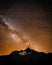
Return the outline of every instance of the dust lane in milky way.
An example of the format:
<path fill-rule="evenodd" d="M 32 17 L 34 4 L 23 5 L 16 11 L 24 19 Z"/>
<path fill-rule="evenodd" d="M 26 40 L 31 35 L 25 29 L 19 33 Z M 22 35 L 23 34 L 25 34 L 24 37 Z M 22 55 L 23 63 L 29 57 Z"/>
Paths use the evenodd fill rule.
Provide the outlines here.
<path fill-rule="evenodd" d="M 22 50 L 23 48 L 23 50 L 28 47 L 30 47 L 30 48 L 40 52 L 47 52 L 45 53 L 50 52 L 52 52 L 52 39 L 51 41 L 52 36 L 51 33 L 52 35 L 51 30 L 52 26 L 51 25 L 51 17 L 50 13 L 52 13 L 48 10 L 48 6 L 47 8 L 43 6 L 39 5 L 32 5 L 31 3 L 31 5 L 27 3 L 23 4 L 24 3 L 20 4 L 16 4 L 11 6 L 8 11 L 5 11 L 5 15 L 2 14 L 3 18 L 3 20 L 8 27 L 6 28 L 5 26 L 1 25 L 0 26 L 0 55 L 4 55 L 10 53 L 15 50 Z"/>

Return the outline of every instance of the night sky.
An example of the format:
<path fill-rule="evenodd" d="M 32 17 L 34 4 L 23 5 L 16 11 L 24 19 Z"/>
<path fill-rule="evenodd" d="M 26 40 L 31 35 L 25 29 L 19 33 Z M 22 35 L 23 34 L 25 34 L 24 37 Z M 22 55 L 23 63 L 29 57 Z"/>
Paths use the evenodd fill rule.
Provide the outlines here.
<path fill-rule="evenodd" d="M 5 55 L 10 53 L 15 50 L 23 50 L 27 48 L 28 47 L 35 50 L 39 52 L 46 52 L 44 53 L 52 52 L 52 7 L 51 2 L 48 1 L 50 0 L 46 0 L 40 1 L 42 0 L 37 1 L 39 0 L 33 0 L 35 1 L 31 0 L 23 1 L 18 0 L 20 1 L 14 0 L 10 0 L 4 1 L 5 0 L 1 1 L 0 2 L 0 16 L 2 19 L 1 21 L 0 19 L 1 24 L 0 22 L 0 55 Z"/>

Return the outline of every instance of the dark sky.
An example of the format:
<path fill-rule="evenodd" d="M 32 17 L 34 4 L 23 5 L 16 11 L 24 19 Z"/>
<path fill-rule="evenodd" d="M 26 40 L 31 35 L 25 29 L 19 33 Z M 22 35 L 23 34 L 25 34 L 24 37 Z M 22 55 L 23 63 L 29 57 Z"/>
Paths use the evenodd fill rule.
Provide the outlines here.
<path fill-rule="evenodd" d="M 52 39 L 51 41 L 52 35 L 51 36 L 52 32 L 52 24 L 51 26 L 52 20 L 52 8 L 51 1 L 49 0 L 33 0 L 35 1 L 31 0 L 23 1 L 18 0 L 20 1 L 14 0 L 10 0 L 4 1 L 5 0 L 1 1 L 0 2 L 0 16 L 3 17 L 3 20 L 6 25 L 8 25 L 8 28 L 7 29 L 8 31 L 7 33 L 5 27 L 4 29 L 5 25 L 3 28 L 3 25 L 0 25 L 0 43 L 1 41 L 0 46 L 0 54 L 7 54 L 13 51 L 14 50 L 19 50 L 24 49 L 28 46 L 33 49 L 37 51 L 44 52 L 52 52 Z M 10 30 L 8 30 L 8 29 L 12 29 Z M 21 40 L 23 41 L 19 42 Z M 20 40 L 18 41 L 16 40 Z M 21 44 L 18 44 L 19 43 Z"/>

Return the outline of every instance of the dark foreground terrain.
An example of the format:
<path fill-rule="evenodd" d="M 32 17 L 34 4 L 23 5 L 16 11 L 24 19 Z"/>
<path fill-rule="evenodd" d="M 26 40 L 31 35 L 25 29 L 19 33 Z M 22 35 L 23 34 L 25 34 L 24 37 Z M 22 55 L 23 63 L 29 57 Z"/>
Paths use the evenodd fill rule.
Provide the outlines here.
<path fill-rule="evenodd" d="M 19 51 L 15 51 L 10 54 L 11 55 L 4 56 L 0 56 L 0 65 L 52 65 L 52 53 L 45 54 L 45 53 L 35 51 L 28 48 L 26 50 L 22 51 L 23 50 Z M 21 52 L 23 53 L 26 52 L 26 53 L 22 55 Z"/>

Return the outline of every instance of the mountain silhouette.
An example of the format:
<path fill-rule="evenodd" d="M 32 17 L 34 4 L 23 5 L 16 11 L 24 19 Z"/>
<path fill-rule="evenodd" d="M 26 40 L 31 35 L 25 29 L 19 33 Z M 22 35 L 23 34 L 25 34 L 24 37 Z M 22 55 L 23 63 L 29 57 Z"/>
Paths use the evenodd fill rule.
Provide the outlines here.
<path fill-rule="evenodd" d="M 21 51 L 14 51 L 10 55 L 6 55 L 6 56 L 0 56 L 0 65 L 8 65 L 9 64 L 9 65 L 12 64 L 12 65 L 39 65 L 40 64 L 40 65 L 52 65 L 52 53 L 48 53 L 48 54 L 46 54 L 42 52 L 38 52 L 31 49 L 29 48 L 26 49 L 24 51 L 22 50 Z M 24 53 L 24 55 L 22 55 Z M 25 53 L 24 52 L 25 52 Z"/>

